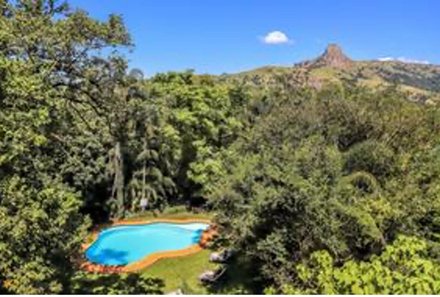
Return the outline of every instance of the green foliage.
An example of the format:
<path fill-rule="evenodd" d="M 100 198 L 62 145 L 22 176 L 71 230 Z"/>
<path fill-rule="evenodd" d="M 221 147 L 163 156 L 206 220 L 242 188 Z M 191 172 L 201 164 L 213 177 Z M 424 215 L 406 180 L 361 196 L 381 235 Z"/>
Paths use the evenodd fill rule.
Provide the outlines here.
<path fill-rule="evenodd" d="M 396 169 L 396 162 L 394 152 L 388 147 L 385 144 L 373 141 L 366 141 L 355 145 L 347 152 L 345 168 L 349 172 L 364 171 L 370 173 L 377 178 L 385 177 L 391 175 Z"/>
<path fill-rule="evenodd" d="M 231 147 L 223 162 L 227 172 L 216 184 L 217 190 L 211 196 L 210 202 L 219 212 L 217 220 L 222 227 L 225 239 L 251 259 L 255 269 L 265 282 L 278 288 L 296 278 L 296 264 L 319 250 L 327 250 L 337 263 L 342 263 L 351 258 L 361 261 L 381 252 L 398 233 L 416 234 L 424 239 L 437 240 L 438 226 L 435 219 L 439 209 L 438 185 L 440 181 L 435 167 L 439 142 L 439 121 L 433 117 L 439 110 L 400 100 L 398 91 L 390 90 L 376 93 L 362 89 L 351 89 L 346 92 L 332 92 L 332 98 L 318 94 L 306 100 L 294 100 L 278 101 L 268 113 L 262 115 L 248 134 L 241 137 Z"/>
<path fill-rule="evenodd" d="M 66 187 L 54 180 L 46 180 L 40 190 L 28 185 L 24 179 L 14 177 L 1 183 L 0 196 L 0 273 L 4 288 L 11 292 L 22 294 L 62 293 L 64 280 L 73 269 L 72 261 L 77 257 L 86 232 L 87 222 L 82 215 L 78 212 L 81 205 L 79 198 Z"/>
<path fill-rule="evenodd" d="M 101 175 L 92 170 L 95 165 L 90 163 L 90 154 L 101 151 L 100 145 L 91 145 L 89 151 L 78 150 L 91 135 L 82 133 L 84 125 L 78 113 L 87 116 L 86 106 L 94 103 L 84 101 L 80 90 L 87 79 L 94 60 L 92 53 L 100 49 L 121 44 L 128 44 L 129 40 L 120 18 L 112 15 L 107 22 L 94 21 L 81 11 L 70 11 L 66 5 L 50 1 L 1 1 L 0 30 L 0 214 L 1 219 L 0 270 L 1 287 L 11 293 L 32 294 L 59 293 L 63 291 L 73 270 L 89 222 L 80 211 L 83 203 L 76 190 L 90 191 L 86 188 L 94 185 L 93 178 Z M 74 176 L 72 166 L 84 169 L 81 176 Z"/>
<path fill-rule="evenodd" d="M 158 104 L 163 104 L 164 111 L 167 115 L 165 128 L 175 158 L 174 165 L 176 169 L 175 178 L 176 183 L 181 192 L 188 196 L 203 196 L 212 191 L 211 185 L 216 178 L 224 174 L 223 168 L 219 158 L 223 151 L 236 137 L 241 125 L 234 113 L 234 104 L 238 104 L 240 94 L 231 90 L 227 85 L 215 84 L 213 80 L 208 77 L 198 77 L 190 72 L 176 73 L 160 74 L 154 77 L 149 87 L 150 96 L 154 98 Z"/>
<path fill-rule="evenodd" d="M 428 247 L 425 241 L 412 237 L 400 236 L 379 255 L 374 255 L 367 261 L 357 261 L 351 260 L 344 263 L 341 267 L 335 266 L 333 259 L 327 251 L 314 252 L 306 261 L 296 266 L 297 277 L 294 283 L 282 285 L 281 292 L 285 294 L 382 294 L 419 294 L 430 295 L 439 294 L 440 288 L 440 280 L 439 276 L 440 268 L 440 263 L 430 256 Z M 267 290 L 267 293 L 275 292 L 273 288 Z"/>
<path fill-rule="evenodd" d="M 377 228 L 371 212 L 363 206 L 347 199 L 342 204 L 340 193 L 333 190 L 341 173 L 342 167 L 342 156 L 335 148 L 322 146 L 322 141 L 308 138 L 300 147 L 295 150 L 286 147 L 279 150 L 269 150 L 261 154 L 248 158 L 242 158 L 236 166 L 237 171 L 230 176 L 224 184 L 220 184 L 213 203 L 225 212 L 225 216 L 219 216 L 219 221 L 224 227 L 234 232 L 225 231 L 230 240 L 248 252 L 248 256 L 254 258 L 256 263 L 260 263 L 263 276 L 281 283 L 287 279 L 294 268 L 292 260 L 298 260 L 320 247 L 325 247 L 341 257 L 373 245 L 380 245 L 382 238 L 381 230 Z"/>

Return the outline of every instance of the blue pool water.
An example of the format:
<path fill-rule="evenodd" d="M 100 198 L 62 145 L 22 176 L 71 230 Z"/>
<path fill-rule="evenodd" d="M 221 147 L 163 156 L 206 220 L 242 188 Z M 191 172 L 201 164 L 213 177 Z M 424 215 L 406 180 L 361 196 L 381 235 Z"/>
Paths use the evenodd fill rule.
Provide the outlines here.
<path fill-rule="evenodd" d="M 106 265 L 124 265 L 138 261 L 151 254 L 158 252 L 183 249 L 198 243 L 204 230 L 208 228 L 208 224 L 198 223 L 181 224 L 163 223 L 152 223 L 154 224 L 116 226 L 105 230 L 99 233 L 97 240 L 86 250 L 85 255 L 90 262 Z"/>

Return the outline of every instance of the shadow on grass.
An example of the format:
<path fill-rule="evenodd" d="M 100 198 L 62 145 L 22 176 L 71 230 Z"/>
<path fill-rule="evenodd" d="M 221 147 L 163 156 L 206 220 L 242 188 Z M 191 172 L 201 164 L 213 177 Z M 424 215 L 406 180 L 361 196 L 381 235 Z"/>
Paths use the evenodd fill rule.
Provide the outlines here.
<path fill-rule="evenodd" d="M 227 265 L 227 270 L 225 273 L 216 283 L 212 284 L 207 288 L 209 293 L 214 294 L 258 294 L 262 291 L 259 285 L 255 280 L 253 271 L 251 263 L 244 257 L 241 255 L 235 255 L 230 261 Z"/>
<path fill-rule="evenodd" d="M 95 274 L 80 271 L 74 277 L 70 285 L 70 294 L 128 294 L 163 294 L 164 283 L 162 279 L 148 277 L 137 274 Z"/>

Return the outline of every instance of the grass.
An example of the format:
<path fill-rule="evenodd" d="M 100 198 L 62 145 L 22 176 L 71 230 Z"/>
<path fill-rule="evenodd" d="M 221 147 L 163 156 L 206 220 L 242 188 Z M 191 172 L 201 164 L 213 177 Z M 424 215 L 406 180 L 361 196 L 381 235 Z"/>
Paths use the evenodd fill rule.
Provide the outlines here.
<path fill-rule="evenodd" d="M 161 278 L 164 282 L 163 292 L 167 293 L 181 289 L 184 294 L 248 294 L 256 292 L 255 284 L 252 281 L 252 272 L 250 268 L 249 263 L 245 263 L 241 258 L 237 258 L 229 263 L 225 275 L 213 286 L 204 286 L 198 279 L 199 275 L 207 270 L 213 270 L 217 268 L 219 264 L 216 264 L 209 261 L 209 256 L 212 251 L 208 250 L 204 250 L 196 254 L 188 256 L 161 260 L 151 266 L 144 269 L 141 273 L 148 277 Z"/>
<path fill-rule="evenodd" d="M 141 273 L 150 277 L 154 277 L 162 279 L 165 283 L 164 292 L 167 293 L 181 288 L 185 294 L 207 294 L 208 290 L 207 287 L 203 286 L 198 279 L 199 275 L 206 270 L 211 269 L 215 269 L 217 264 L 209 263 L 209 254 L 212 252 L 208 250 L 205 250 L 193 255 L 183 257 L 167 259 L 163 259 L 142 271 Z"/>
<path fill-rule="evenodd" d="M 317 68 L 310 71 L 310 75 L 318 78 L 330 80 L 339 80 L 337 79 L 338 75 L 338 71 L 335 69 L 331 67 L 320 67 L 322 68 Z"/>

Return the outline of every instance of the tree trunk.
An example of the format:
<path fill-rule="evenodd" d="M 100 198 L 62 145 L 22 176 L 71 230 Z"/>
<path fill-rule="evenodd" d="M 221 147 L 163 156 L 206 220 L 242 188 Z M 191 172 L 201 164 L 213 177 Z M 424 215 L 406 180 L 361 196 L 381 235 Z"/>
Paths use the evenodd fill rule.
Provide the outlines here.
<path fill-rule="evenodd" d="M 125 214 L 124 179 L 124 170 L 123 157 L 121 151 L 121 143 L 118 141 L 115 146 L 113 160 L 114 174 L 114 178 L 112 190 L 112 201 L 114 206 L 112 210 L 112 217 L 119 218 L 123 218 Z"/>
<path fill-rule="evenodd" d="M 141 199 L 146 199 L 146 165 L 146 160 L 143 160 L 143 164 L 142 179 L 142 195 Z M 146 151 L 147 147 L 147 141 L 148 140 L 144 139 L 144 151 Z"/>

